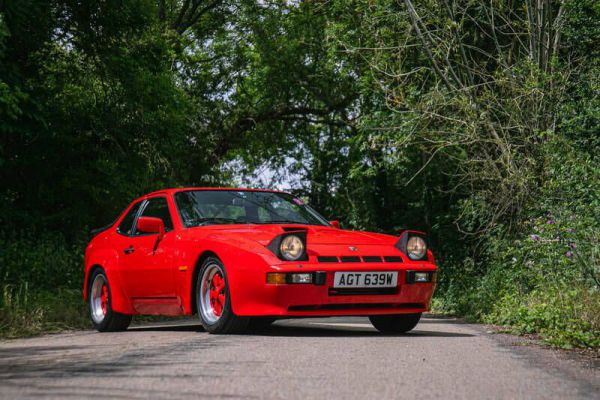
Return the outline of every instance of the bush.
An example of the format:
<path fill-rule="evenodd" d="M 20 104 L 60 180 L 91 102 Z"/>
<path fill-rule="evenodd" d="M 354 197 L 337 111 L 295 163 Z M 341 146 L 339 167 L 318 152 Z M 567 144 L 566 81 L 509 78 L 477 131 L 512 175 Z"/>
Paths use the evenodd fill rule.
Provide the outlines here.
<path fill-rule="evenodd" d="M 22 233 L 0 234 L 0 286 L 11 285 L 16 286 L 27 285 L 29 292 L 37 292 L 59 288 L 77 289 L 82 288 L 83 276 L 83 261 L 84 245 L 70 244 L 59 234 L 48 234 L 36 235 L 32 233 Z"/>
<path fill-rule="evenodd" d="M 587 153 L 571 147 L 555 138 L 544 145 L 547 162 L 546 176 L 533 204 L 523 214 L 531 216 L 511 227 L 498 226 L 484 235 L 477 255 L 449 267 L 453 273 L 436 303 L 437 307 L 468 316 L 473 319 L 512 327 L 516 333 L 538 333 L 550 343 L 565 347 L 600 347 L 600 276 L 598 231 L 600 233 L 600 201 L 597 194 L 599 169 Z"/>
<path fill-rule="evenodd" d="M 548 342 L 555 345 L 568 348 L 575 346 L 595 348 L 600 347 L 600 293 L 578 285 L 566 285 L 561 288 L 552 287 L 546 290 L 536 290 L 528 294 L 523 298 L 506 295 L 497 301 L 492 312 L 482 318 L 484 322 L 494 323 L 512 327 L 513 332 L 520 333 L 538 333 Z"/>

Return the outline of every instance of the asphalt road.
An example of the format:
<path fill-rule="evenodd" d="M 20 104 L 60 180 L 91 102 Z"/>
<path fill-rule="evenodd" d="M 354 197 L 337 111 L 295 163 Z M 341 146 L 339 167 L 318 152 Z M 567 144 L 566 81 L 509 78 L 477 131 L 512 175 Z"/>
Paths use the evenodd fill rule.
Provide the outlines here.
<path fill-rule="evenodd" d="M 279 321 L 270 329 L 255 334 L 226 336 L 208 335 L 194 320 L 130 328 L 127 332 L 102 334 L 91 331 L 76 332 L 0 342 L 0 397 L 12 399 L 38 397 L 67 399 L 92 397 L 118 399 L 259 398 L 292 399 L 332 398 L 353 399 L 485 399 L 600 398 L 600 374 L 597 359 L 575 360 L 571 355 L 525 344 L 522 339 L 506 335 L 490 334 L 482 326 L 465 324 L 453 319 L 425 317 L 411 334 L 386 337 L 377 333 L 365 318 L 340 318 Z"/>

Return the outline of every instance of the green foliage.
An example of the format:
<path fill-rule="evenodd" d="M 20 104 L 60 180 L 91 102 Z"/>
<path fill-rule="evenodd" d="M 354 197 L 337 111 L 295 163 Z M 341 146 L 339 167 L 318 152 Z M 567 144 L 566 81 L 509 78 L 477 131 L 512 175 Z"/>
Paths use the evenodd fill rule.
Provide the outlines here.
<path fill-rule="evenodd" d="M 62 236 L 55 234 L 35 235 L 14 234 L 0 236 L 0 283 L 18 287 L 25 285 L 33 292 L 50 291 L 56 288 L 64 287 L 74 289 L 83 287 L 83 273 L 82 269 L 84 244 L 69 244 Z"/>
<path fill-rule="evenodd" d="M 478 319 L 516 325 L 527 319 L 523 311 L 530 308 L 533 315 L 543 308 L 543 321 L 555 319 L 569 321 L 562 324 L 544 322 L 529 324 L 548 338 L 562 337 L 562 344 L 596 347 L 595 336 L 597 308 L 592 307 L 589 313 L 571 311 L 576 308 L 549 301 L 541 294 L 562 292 L 572 284 L 577 297 L 595 299 L 598 287 L 598 144 L 597 124 L 598 76 L 597 42 L 598 8 L 590 1 L 569 1 L 561 5 L 537 4 L 520 5 L 455 1 L 445 3 L 405 1 L 401 3 L 385 1 L 340 3 L 337 9 L 343 16 L 331 25 L 336 47 L 356 71 L 369 71 L 361 76 L 362 83 L 359 94 L 362 109 L 370 110 L 355 123 L 357 129 L 347 141 L 361 153 L 351 166 L 348 175 L 361 188 L 349 191 L 349 208 L 365 220 L 349 220 L 356 226 L 395 231 L 407 223 L 430 232 L 441 268 L 437 302 L 445 308 Z M 526 15 L 537 15 L 536 7 L 546 7 L 555 23 L 549 24 Z M 554 46 L 540 47 L 537 37 L 546 37 Z M 586 340 L 569 335 L 582 330 L 591 334 Z M 542 239 L 534 243 L 528 238 L 536 233 Z M 337 194 L 335 199 L 343 203 L 344 197 Z"/>
<path fill-rule="evenodd" d="M 450 278 L 441 307 L 491 323 L 512 326 L 516 332 L 541 334 L 550 343 L 566 347 L 598 347 L 600 338 L 600 262 L 599 258 L 600 204 L 597 190 L 600 171 L 589 155 L 570 145 L 563 139 L 546 143 L 547 176 L 539 192 L 539 199 L 528 212 L 531 217 L 519 223 L 520 231 L 510 234 L 504 228 L 488 234 L 477 259 L 470 259 L 459 267 L 468 279 L 460 278 L 457 273 L 445 274 Z"/>
<path fill-rule="evenodd" d="M 511 327 L 515 333 L 539 333 L 548 343 L 567 348 L 575 346 L 580 347 L 598 348 L 600 344 L 600 311 L 599 307 L 600 297 L 598 291 L 590 291 L 588 287 L 581 285 L 575 281 L 561 286 L 553 285 L 543 289 L 537 289 L 519 297 L 509 294 L 497 299 L 494 304 L 492 311 L 483 317 L 482 321 Z"/>

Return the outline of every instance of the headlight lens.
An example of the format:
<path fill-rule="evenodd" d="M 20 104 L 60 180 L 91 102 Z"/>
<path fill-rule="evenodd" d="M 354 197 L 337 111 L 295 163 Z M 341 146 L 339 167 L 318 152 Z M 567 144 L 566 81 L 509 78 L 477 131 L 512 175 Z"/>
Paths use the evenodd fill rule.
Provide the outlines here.
<path fill-rule="evenodd" d="M 281 242 L 280 246 L 280 250 L 281 254 L 286 260 L 293 261 L 297 260 L 302 257 L 304 250 L 304 245 L 302 241 L 298 236 L 292 235 L 287 235 Z"/>
<path fill-rule="evenodd" d="M 426 254 L 427 248 L 425 241 L 420 237 L 416 236 L 409 237 L 407 244 L 407 252 L 409 257 L 413 260 L 419 260 L 423 258 Z"/>

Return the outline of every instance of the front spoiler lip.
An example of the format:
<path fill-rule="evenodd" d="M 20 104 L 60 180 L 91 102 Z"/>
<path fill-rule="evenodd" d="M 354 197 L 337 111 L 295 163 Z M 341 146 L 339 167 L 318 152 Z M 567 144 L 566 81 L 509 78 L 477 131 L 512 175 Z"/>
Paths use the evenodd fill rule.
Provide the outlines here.
<path fill-rule="evenodd" d="M 362 316 L 381 315 L 404 314 L 412 314 L 425 312 L 429 311 L 429 307 L 422 307 L 418 308 L 392 308 L 370 309 L 359 309 L 361 308 L 345 310 L 320 310 L 298 311 L 287 311 L 284 313 L 277 315 L 271 315 L 274 317 L 323 317 L 346 316 Z"/>

